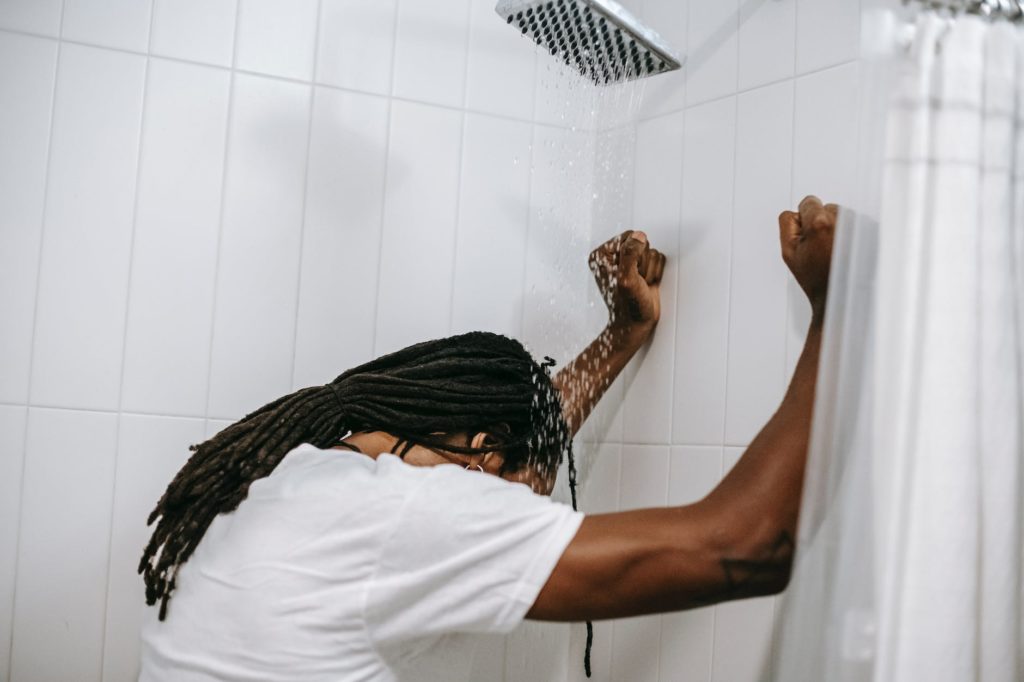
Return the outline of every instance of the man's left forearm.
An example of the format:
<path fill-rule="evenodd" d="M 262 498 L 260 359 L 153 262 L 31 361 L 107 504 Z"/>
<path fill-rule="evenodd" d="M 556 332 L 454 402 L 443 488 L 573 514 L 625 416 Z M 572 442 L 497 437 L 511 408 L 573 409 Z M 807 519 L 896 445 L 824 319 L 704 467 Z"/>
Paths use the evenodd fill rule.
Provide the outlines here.
<path fill-rule="evenodd" d="M 553 381 L 562 398 L 563 414 L 572 434 L 576 434 L 608 388 L 637 351 L 652 334 L 660 316 L 659 288 L 666 261 L 665 256 L 650 246 L 645 234 L 640 231 L 629 230 L 597 247 L 589 256 L 589 263 L 599 290 L 609 310 L 609 322 L 603 331 L 572 361 L 557 374 Z"/>
<path fill-rule="evenodd" d="M 626 328 L 609 325 L 573 360 L 557 373 L 553 380 L 555 387 L 561 394 L 564 417 L 573 435 L 577 433 L 598 402 L 625 366 L 650 336 L 654 328 L 653 324 L 645 326 L 636 325 Z"/>

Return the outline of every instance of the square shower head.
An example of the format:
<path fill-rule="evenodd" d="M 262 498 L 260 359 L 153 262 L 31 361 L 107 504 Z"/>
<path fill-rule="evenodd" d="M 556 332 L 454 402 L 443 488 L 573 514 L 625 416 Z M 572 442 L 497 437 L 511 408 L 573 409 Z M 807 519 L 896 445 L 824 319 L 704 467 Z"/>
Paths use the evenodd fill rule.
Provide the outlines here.
<path fill-rule="evenodd" d="M 680 68 L 681 62 L 678 56 L 657 33 L 644 26 L 624 8 L 612 0 L 499 0 L 495 11 L 524 34 L 598 84 L 606 84 L 644 77 Z"/>

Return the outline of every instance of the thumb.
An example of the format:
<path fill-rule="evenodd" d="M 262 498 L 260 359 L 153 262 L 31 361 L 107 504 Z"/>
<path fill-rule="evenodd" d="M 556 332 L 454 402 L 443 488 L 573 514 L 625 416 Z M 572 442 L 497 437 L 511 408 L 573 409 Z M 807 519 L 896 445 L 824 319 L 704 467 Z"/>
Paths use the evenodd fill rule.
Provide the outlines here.
<path fill-rule="evenodd" d="M 799 239 L 801 231 L 801 225 L 798 213 L 790 211 L 783 211 L 778 218 L 780 243 L 783 259 L 788 263 L 794 254 L 796 245 Z"/>
<path fill-rule="evenodd" d="M 619 265 L 620 276 L 628 277 L 634 274 L 639 274 L 639 267 L 641 259 L 648 248 L 647 236 L 641 231 L 633 231 L 627 235 L 621 250 Z"/>

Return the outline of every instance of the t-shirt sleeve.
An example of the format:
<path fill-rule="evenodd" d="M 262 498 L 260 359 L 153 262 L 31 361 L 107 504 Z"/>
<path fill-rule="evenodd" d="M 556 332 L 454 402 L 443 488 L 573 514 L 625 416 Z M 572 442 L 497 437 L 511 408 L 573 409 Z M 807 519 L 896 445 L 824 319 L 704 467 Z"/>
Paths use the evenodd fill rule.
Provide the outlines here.
<path fill-rule="evenodd" d="M 525 485 L 512 483 L 482 473 L 466 471 L 450 464 L 434 467 L 406 499 L 397 514 L 391 536 L 384 543 L 377 570 L 366 587 L 366 618 L 371 637 L 378 643 L 385 644 L 452 632 L 502 633 L 510 631 L 523 620 L 584 518 L 582 514 L 534 493 Z"/>

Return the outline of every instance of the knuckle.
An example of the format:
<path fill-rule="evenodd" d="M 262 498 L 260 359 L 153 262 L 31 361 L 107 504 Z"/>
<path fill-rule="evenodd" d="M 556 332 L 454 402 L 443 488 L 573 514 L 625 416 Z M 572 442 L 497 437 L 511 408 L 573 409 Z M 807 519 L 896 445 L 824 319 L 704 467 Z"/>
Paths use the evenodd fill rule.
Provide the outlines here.
<path fill-rule="evenodd" d="M 826 212 L 819 212 L 814 218 L 812 222 L 812 227 L 817 230 L 823 230 L 831 227 L 834 223 L 832 216 Z"/>

